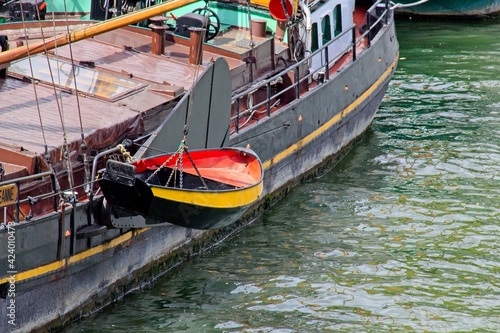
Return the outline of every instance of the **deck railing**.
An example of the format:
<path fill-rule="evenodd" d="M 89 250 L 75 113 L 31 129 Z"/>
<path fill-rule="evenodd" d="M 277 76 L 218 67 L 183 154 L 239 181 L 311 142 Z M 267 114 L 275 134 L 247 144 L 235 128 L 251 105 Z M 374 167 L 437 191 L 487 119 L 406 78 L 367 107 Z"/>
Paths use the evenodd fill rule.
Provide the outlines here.
<path fill-rule="evenodd" d="M 31 175 L 10 180 L 6 181 L 0 182 L 0 188 L 8 185 L 15 184 L 17 188 L 17 197 L 12 204 L 8 204 L 0 208 L 3 212 L 3 223 L 7 223 L 6 214 L 7 208 L 11 206 L 15 206 L 15 214 L 14 222 L 20 222 L 20 209 L 21 203 L 28 202 L 30 205 L 30 207 L 39 200 L 43 199 L 47 199 L 52 197 L 52 206 L 54 211 L 57 211 L 58 207 L 58 201 L 57 192 L 58 194 L 56 179 L 56 174 L 52 171 L 47 171 L 42 173 Z M 28 196 L 22 200 L 20 197 L 21 184 L 30 181 L 38 179 L 42 179 L 46 177 L 50 177 L 50 181 L 51 191 L 38 196 Z M 27 218 L 29 221 L 31 210 Z"/>
<path fill-rule="evenodd" d="M 360 36 L 356 37 L 356 32 L 357 26 L 353 25 L 325 44 L 301 60 L 291 65 L 284 68 L 283 70 L 269 78 L 261 81 L 253 85 L 249 88 L 232 96 L 232 105 L 235 106 L 236 114 L 231 117 L 231 121 L 234 125 L 234 132 L 238 133 L 247 123 L 240 124 L 240 120 L 246 116 L 250 120 L 255 113 L 260 113 L 264 112 L 268 118 L 271 114 L 271 110 L 274 105 L 278 103 L 280 97 L 289 91 L 293 89 L 295 100 L 300 99 L 301 95 L 300 86 L 304 81 L 310 82 L 314 81 L 320 84 L 330 79 L 329 68 L 334 65 L 337 60 L 350 53 L 352 54 L 352 62 L 356 61 L 358 55 L 356 51 L 356 45 L 366 37 L 368 40 L 368 48 L 371 44 L 371 41 L 389 19 L 390 11 L 388 0 L 379 0 L 367 10 L 366 19 L 367 22 L 366 27 Z M 351 32 L 352 39 L 348 46 L 334 59 L 330 59 L 328 49 L 330 45 L 336 42 L 341 38 Z M 321 65 L 317 70 L 311 71 L 300 79 L 300 69 L 314 57 L 322 53 L 323 55 Z M 266 90 L 266 99 L 253 105 L 249 105 L 246 109 L 240 111 L 241 101 L 247 99 L 251 100 L 254 93 L 259 90 Z M 289 86 L 273 94 L 273 86 L 292 71 L 294 76 L 294 82 Z M 384 4 L 383 8 L 380 4 Z"/>

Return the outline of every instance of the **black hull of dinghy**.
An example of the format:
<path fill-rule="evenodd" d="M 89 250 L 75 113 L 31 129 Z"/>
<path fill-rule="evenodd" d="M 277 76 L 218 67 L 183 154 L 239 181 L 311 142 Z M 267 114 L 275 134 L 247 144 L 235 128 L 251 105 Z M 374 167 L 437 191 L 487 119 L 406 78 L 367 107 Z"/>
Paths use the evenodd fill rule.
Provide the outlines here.
<path fill-rule="evenodd" d="M 216 208 L 206 207 L 190 204 L 166 200 L 159 198 L 153 197 L 150 208 L 153 213 L 148 215 L 145 222 L 145 227 L 163 225 L 161 224 L 169 223 L 188 228 L 205 230 L 212 229 L 217 229 L 229 225 L 237 220 L 245 211 L 247 207 L 225 208 Z"/>
<path fill-rule="evenodd" d="M 188 228 L 205 230 L 221 228 L 230 224 L 237 220 L 246 210 L 247 206 L 220 208 L 209 207 L 170 200 L 154 196 L 150 187 L 140 180 L 135 180 L 134 185 L 130 186 L 122 183 L 113 182 L 108 179 L 102 179 L 100 182 L 101 187 L 106 196 L 107 203 L 114 207 L 118 207 L 131 215 L 142 215 L 146 220 L 139 220 L 133 225 L 115 225 L 115 227 L 132 227 L 137 228 L 159 226 L 167 224 L 172 224 Z M 240 194 L 233 194 L 237 196 Z"/>
<path fill-rule="evenodd" d="M 184 188 L 162 186 L 146 183 L 142 178 L 145 174 L 136 174 L 136 167 L 130 164 L 110 160 L 107 164 L 106 171 L 102 172 L 99 183 L 108 204 L 123 211 L 127 214 L 144 216 L 144 220 L 137 220 L 134 225 L 129 222 L 125 225 L 113 225 L 117 227 L 131 227 L 136 228 L 161 226 L 169 223 L 187 228 L 208 230 L 224 227 L 236 221 L 259 196 L 263 188 L 262 179 L 254 185 L 240 188 L 226 185 L 207 179 L 203 183 L 214 190 L 200 189 L 202 184 L 199 177 L 193 175 L 185 174 L 183 178 Z M 152 182 L 158 182 L 158 175 L 154 175 Z M 152 171 L 145 175 L 151 175 Z"/>

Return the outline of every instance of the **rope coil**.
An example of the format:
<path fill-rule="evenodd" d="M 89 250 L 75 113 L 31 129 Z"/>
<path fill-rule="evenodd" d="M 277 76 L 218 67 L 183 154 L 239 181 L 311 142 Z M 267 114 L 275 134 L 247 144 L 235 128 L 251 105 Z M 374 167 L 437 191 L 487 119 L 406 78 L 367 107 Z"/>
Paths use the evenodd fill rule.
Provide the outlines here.
<path fill-rule="evenodd" d="M 128 161 L 129 163 L 133 161 L 133 157 L 123 144 L 118 144 L 117 147 L 122 155 L 123 155 L 127 163 Z"/>

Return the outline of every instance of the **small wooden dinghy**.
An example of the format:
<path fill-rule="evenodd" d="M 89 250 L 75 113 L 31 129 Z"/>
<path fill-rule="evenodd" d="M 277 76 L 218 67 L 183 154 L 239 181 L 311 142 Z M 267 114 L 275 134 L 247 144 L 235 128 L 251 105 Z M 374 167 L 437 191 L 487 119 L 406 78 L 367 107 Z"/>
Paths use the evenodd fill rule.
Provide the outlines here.
<path fill-rule="evenodd" d="M 226 226 L 234 222 L 244 213 L 245 209 L 259 198 L 263 189 L 263 169 L 260 160 L 251 150 L 242 148 L 220 148 L 178 152 L 170 154 L 164 154 L 139 160 L 131 163 L 126 163 L 108 160 L 106 170 L 101 173 L 99 184 L 108 203 L 131 213 L 142 215 L 145 219 L 145 226 L 159 226 L 168 223 L 195 229 L 214 229 Z"/>

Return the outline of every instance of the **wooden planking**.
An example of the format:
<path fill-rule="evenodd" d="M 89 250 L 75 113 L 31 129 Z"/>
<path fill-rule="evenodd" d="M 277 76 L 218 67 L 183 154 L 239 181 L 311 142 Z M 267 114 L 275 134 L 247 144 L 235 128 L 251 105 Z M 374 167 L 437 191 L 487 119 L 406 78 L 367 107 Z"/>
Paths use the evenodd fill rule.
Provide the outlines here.
<path fill-rule="evenodd" d="M 87 40 L 76 43 L 72 45 L 72 51 L 75 62 L 94 62 L 96 67 L 117 73 L 123 73 L 124 76 L 128 76 L 139 80 L 160 83 L 166 82 L 189 88 L 192 83 L 194 72 L 194 66 L 187 64 L 172 61 L 166 57 L 151 55 L 153 54 L 140 53 L 117 46 L 106 44 L 91 40 Z M 58 48 L 58 55 L 68 59 L 72 57 L 68 46 Z"/>
<path fill-rule="evenodd" d="M 32 85 L 13 79 L 1 80 L 0 87 L 0 143 L 6 146 L 11 146 L 41 154 L 44 152 L 44 140 L 41 128 L 38 109 Z M 137 113 L 117 105 L 91 98 L 87 98 L 80 96 L 79 100 L 83 126 L 85 134 L 97 133 L 96 131 L 119 126 L 124 123 L 130 123 L 133 119 L 138 117 Z M 63 134 L 61 118 L 53 89 L 45 86 L 36 85 L 36 92 L 38 96 L 40 113 L 45 133 L 45 139 L 50 148 L 61 146 L 63 142 Z M 62 114 L 68 142 L 80 140 L 81 136 L 80 123 L 77 105 L 76 96 L 68 93 L 62 93 Z"/>

